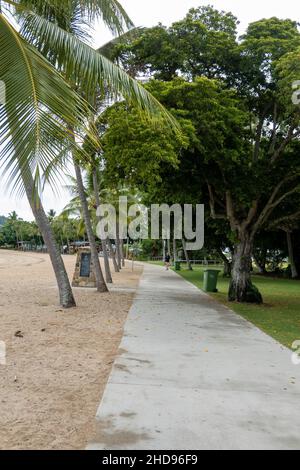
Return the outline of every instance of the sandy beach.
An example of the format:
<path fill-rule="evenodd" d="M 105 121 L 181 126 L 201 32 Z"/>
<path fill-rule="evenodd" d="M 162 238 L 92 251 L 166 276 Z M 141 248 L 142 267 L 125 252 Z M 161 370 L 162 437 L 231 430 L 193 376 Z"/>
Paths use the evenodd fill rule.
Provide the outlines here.
<path fill-rule="evenodd" d="M 111 292 L 107 294 L 98 294 L 95 290 L 81 289 L 74 290 L 78 308 L 64 311 L 59 307 L 55 279 L 48 256 L 43 254 L 22 253 L 0 250 L 0 341 L 6 342 L 7 352 L 7 364 L 0 366 L 0 449 L 83 449 L 94 431 L 95 415 L 98 406 L 122 337 L 123 328 L 142 272 L 142 266 L 136 266 L 133 273 L 130 264 L 119 274 L 114 275 L 114 284 Z M 76 256 L 65 256 L 65 261 L 70 277 L 72 279 Z"/>

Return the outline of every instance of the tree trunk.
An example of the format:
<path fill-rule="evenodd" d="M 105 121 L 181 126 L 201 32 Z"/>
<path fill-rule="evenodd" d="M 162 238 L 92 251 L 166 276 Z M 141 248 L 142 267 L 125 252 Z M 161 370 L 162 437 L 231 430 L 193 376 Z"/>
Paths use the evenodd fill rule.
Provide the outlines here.
<path fill-rule="evenodd" d="M 171 248 L 170 238 L 168 238 L 167 243 L 168 254 L 171 258 L 172 257 Z"/>
<path fill-rule="evenodd" d="M 260 274 L 266 274 L 266 260 L 261 260 L 256 256 L 254 254 L 254 260 L 256 265 L 258 269 Z"/>
<path fill-rule="evenodd" d="M 185 257 L 188 267 L 189 270 L 192 271 L 193 271 L 192 265 L 190 259 L 189 260 L 189 255 L 187 250 L 186 247 L 186 242 L 184 238 L 182 241 L 183 249 Z"/>
<path fill-rule="evenodd" d="M 298 278 L 298 273 L 297 268 L 295 262 L 294 251 L 293 246 L 292 233 L 289 231 L 286 232 L 287 236 L 287 241 L 289 257 L 289 263 L 291 267 L 292 279 L 294 279 Z"/>
<path fill-rule="evenodd" d="M 126 259 L 129 260 L 129 238 L 127 238 L 126 249 Z"/>
<path fill-rule="evenodd" d="M 234 251 L 232 271 L 228 297 L 230 301 L 235 301 L 243 303 L 254 303 L 261 304 L 263 301 L 262 297 L 258 290 L 252 283 L 251 278 L 253 243 L 248 234 L 244 234 L 236 245 Z"/>
<path fill-rule="evenodd" d="M 122 263 L 122 267 L 125 267 L 126 265 L 125 261 L 124 246 L 124 242 L 121 238 L 120 243 L 120 247 L 121 257 Z"/>
<path fill-rule="evenodd" d="M 34 216 L 47 248 L 52 264 L 56 278 L 59 291 L 60 303 L 63 308 L 71 308 L 76 306 L 75 301 L 70 283 L 65 267 L 60 251 L 57 245 L 47 216 L 44 210 L 40 199 L 36 194 L 34 188 L 34 182 L 30 174 L 30 169 L 26 173 L 26 178 L 23 178 L 23 182 L 28 200 Z"/>
<path fill-rule="evenodd" d="M 87 234 L 91 250 L 93 264 L 95 270 L 97 290 L 99 292 L 108 292 L 108 289 L 104 279 L 100 263 L 94 234 L 87 201 L 82 177 L 81 169 L 74 159 L 74 164 L 76 176 L 78 191 L 81 202 Z"/>
<path fill-rule="evenodd" d="M 104 259 L 105 270 L 106 278 L 106 282 L 111 284 L 113 282 L 110 268 L 108 251 L 107 248 L 107 241 L 106 239 L 102 239 L 102 247 Z M 95 168 L 93 170 L 93 183 L 95 195 L 95 198 L 97 207 L 99 207 L 101 203 L 98 183 L 97 172 Z"/>
<path fill-rule="evenodd" d="M 121 250 L 120 243 L 120 228 L 119 223 L 117 220 L 116 229 L 116 241 L 115 239 L 116 247 L 116 256 L 119 270 L 123 269 L 122 268 Z"/>
<path fill-rule="evenodd" d="M 175 237 L 173 240 L 173 258 L 175 264 L 177 260 L 177 243 Z"/>
<path fill-rule="evenodd" d="M 120 272 L 116 258 L 116 255 L 114 250 L 110 239 L 108 237 L 107 241 L 110 253 L 113 261 L 114 269 L 116 273 Z"/>
<path fill-rule="evenodd" d="M 300 273 L 300 231 L 296 231 L 295 233 L 294 231 L 293 242 L 294 254 L 296 269 L 297 269 L 297 273 Z"/>
<path fill-rule="evenodd" d="M 41 233 L 47 248 L 55 275 L 59 292 L 60 303 L 63 308 L 71 308 L 76 306 L 71 286 L 62 257 L 58 247 L 56 243 L 54 235 L 48 219 L 45 212 L 40 199 L 36 193 L 31 170 L 28 164 L 23 163 L 18 165 L 27 197 L 29 203 L 40 232 Z M 8 115 L 10 122 L 10 130 L 15 129 L 14 122 L 9 111 L 8 110 Z M 14 138 L 16 130 L 11 134 L 12 142 L 14 143 Z"/>
<path fill-rule="evenodd" d="M 226 277 L 230 277 L 231 275 L 232 264 L 228 259 L 223 252 L 222 248 L 218 249 L 218 254 L 219 252 L 220 256 L 224 262 L 224 271 L 223 276 Z"/>
<path fill-rule="evenodd" d="M 167 241 L 163 240 L 163 261 L 165 261 L 166 255 L 166 242 Z"/>

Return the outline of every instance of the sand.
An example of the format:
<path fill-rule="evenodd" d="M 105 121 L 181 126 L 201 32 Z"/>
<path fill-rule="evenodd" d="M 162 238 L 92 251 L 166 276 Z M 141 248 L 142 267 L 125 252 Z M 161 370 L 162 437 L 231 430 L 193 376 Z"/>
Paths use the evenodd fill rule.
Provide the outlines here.
<path fill-rule="evenodd" d="M 131 263 L 119 274 L 114 275 L 113 291 L 107 294 L 99 294 L 93 290 L 83 289 L 75 289 L 77 308 L 64 311 L 59 307 L 54 275 L 47 254 L 18 253 L 0 250 L 0 341 L 5 341 L 7 349 L 7 365 L 0 365 L 0 449 L 83 449 L 94 432 L 95 415 L 121 341 L 124 326 L 142 270 L 142 266 L 137 266 L 132 274 Z M 70 277 L 72 277 L 76 256 L 65 256 L 65 261 Z"/>

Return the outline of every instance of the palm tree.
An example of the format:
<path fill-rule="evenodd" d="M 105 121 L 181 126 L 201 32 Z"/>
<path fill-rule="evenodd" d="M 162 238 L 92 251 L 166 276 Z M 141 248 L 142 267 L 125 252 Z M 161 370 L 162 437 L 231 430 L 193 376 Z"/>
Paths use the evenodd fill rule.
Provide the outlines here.
<path fill-rule="evenodd" d="M 8 2 L 1 2 L 2 9 L 0 15 L 0 51 L 1 55 L 0 70 L 0 76 L 6 87 L 6 104 L 0 108 L 0 135 L 1 141 L 0 160 L 8 175 L 8 183 L 13 184 L 14 190 L 22 184 L 34 215 L 44 240 L 47 245 L 59 287 L 60 301 L 63 307 L 73 307 L 75 303 L 67 274 L 57 246 L 46 214 L 41 203 L 37 188 L 43 174 L 46 170 L 48 164 L 55 159 L 67 135 L 63 120 L 72 122 L 75 126 L 78 122 L 79 113 L 84 119 L 84 113 L 78 109 L 83 110 L 85 104 L 82 100 L 40 54 L 24 40 L 9 21 L 6 15 Z"/>
<path fill-rule="evenodd" d="M 93 189 L 95 197 L 96 207 L 99 207 L 101 203 L 100 196 L 99 180 L 97 168 L 97 160 L 95 159 L 92 163 L 92 169 Z M 107 239 L 103 238 L 102 239 L 102 246 L 104 261 L 106 277 L 106 282 L 111 284 L 113 282 L 110 267 L 109 260 L 109 256 L 107 246 Z"/>
<path fill-rule="evenodd" d="M 96 227 L 97 221 L 95 214 L 95 207 L 100 206 L 100 195 L 99 182 L 100 178 L 98 172 L 95 173 L 95 167 L 90 167 L 86 177 L 86 181 L 82 181 L 84 195 L 87 205 L 87 209 L 89 213 L 89 218 Z M 85 222 L 86 218 L 83 217 L 82 204 L 82 195 L 80 198 L 77 179 L 70 176 L 68 176 L 70 183 L 66 188 L 73 197 L 69 204 L 64 208 L 63 214 L 70 214 L 79 216 L 85 227 L 86 226 Z M 109 244 L 109 240 L 101 240 L 104 258 L 106 278 L 106 283 L 113 283 L 109 263 L 109 254 L 107 248 L 107 244 Z M 115 260 L 113 256 L 114 265 L 115 264 Z M 93 214 L 93 217 L 90 215 Z"/>
<path fill-rule="evenodd" d="M 117 0 L 1 0 L 0 21 L 0 76 L 6 86 L 6 104 L 0 108 L 0 140 L 1 144 L 0 159 L 8 174 L 8 182 L 14 189 L 22 187 L 26 194 L 38 225 L 48 249 L 58 283 L 61 303 L 64 307 L 73 307 L 75 303 L 67 274 L 47 217 L 41 202 L 40 193 L 46 180 L 55 185 L 55 177 L 62 169 L 60 153 L 67 148 L 79 151 L 77 141 L 69 130 L 81 129 L 89 112 L 87 104 L 72 88 L 69 83 L 87 97 L 97 89 L 105 87 L 112 94 L 125 97 L 152 115 L 165 116 L 173 126 L 173 121 L 158 102 L 139 84 L 84 42 L 86 36 L 79 27 L 83 20 L 90 22 L 99 17 L 115 32 L 121 32 L 126 27 L 131 26 L 131 22 Z M 14 27 L 15 22 L 19 22 L 20 30 Z"/>

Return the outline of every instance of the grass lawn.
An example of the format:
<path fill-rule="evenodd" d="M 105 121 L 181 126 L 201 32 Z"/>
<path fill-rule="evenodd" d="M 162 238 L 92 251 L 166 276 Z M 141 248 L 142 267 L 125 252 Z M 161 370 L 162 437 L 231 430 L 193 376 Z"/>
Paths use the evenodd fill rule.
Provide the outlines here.
<path fill-rule="evenodd" d="M 281 343 L 290 348 L 295 340 L 300 340 L 300 282 L 291 280 L 270 278 L 254 275 L 253 280 L 254 284 L 258 287 L 262 294 L 264 299 L 264 305 L 259 306 L 250 304 L 229 303 L 227 300 L 227 295 L 229 280 L 220 276 L 218 284 L 219 293 L 215 294 L 211 294 L 216 300 L 227 306 L 254 324 Z M 192 273 L 184 268 L 179 274 L 199 288 L 202 288 L 203 282 L 203 267 L 196 267 Z"/>

